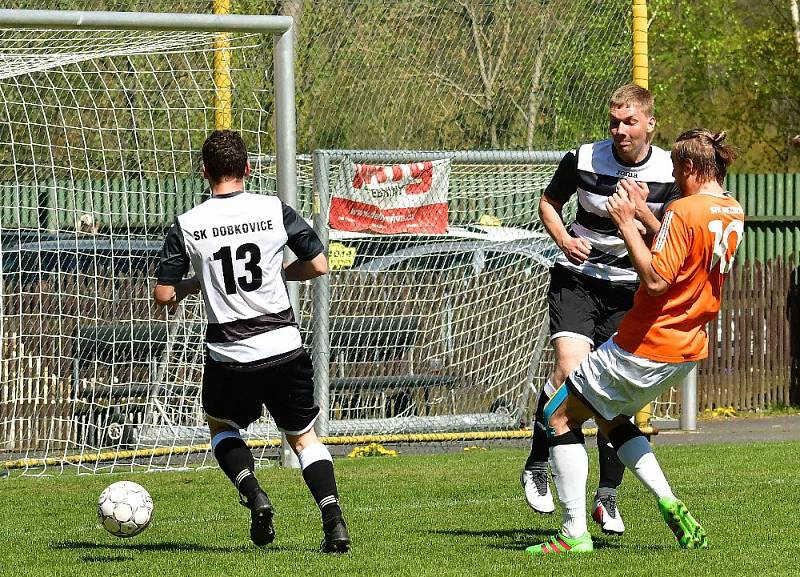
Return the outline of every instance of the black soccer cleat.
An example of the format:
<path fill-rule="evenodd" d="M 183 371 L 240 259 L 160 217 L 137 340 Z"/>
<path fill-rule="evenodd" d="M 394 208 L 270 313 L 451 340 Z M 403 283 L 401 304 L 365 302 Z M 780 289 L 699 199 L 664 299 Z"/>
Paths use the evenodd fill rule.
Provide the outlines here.
<path fill-rule="evenodd" d="M 324 528 L 325 535 L 321 544 L 321 551 L 324 553 L 345 553 L 349 552 L 351 543 L 350 537 L 345 523 L 343 518 L 339 518 L 328 528 Z"/>
<path fill-rule="evenodd" d="M 275 531 L 272 523 L 274 511 L 268 496 L 263 490 L 259 489 L 257 494 L 245 504 L 251 511 L 251 516 L 250 537 L 253 543 L 257 546 L 264 546 L 273 542 L 275 538 Z"/>

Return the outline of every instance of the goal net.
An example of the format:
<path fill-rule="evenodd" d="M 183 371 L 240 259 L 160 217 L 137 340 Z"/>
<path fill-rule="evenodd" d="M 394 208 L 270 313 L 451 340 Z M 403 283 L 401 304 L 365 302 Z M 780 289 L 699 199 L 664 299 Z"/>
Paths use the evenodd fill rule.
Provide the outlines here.
<path fill-rule="evenodd" d="M 169 433 L 172 427 L 203 422 L 198 395 L 203 328 L 196 321 L 203 316 L 195 299 L 172 315 L 151 304 L 152 276 L 164 234 L 176 216 L 206 198 L 198 154 L 205 137 L 223 121 L 241 132 L 254 154 L 275 152 L 275 99 L 272 33 L 167 32 L 102 29 L 56 30 L 23 28 L 0 30 L 0 241 L 0 450 L 8 462 L 29 457 L 57 470 L 69 461 L 84 470 L 116 470 L 120 467 L 180 466 L 186 463 L 186 451 L 173 450 L 179 437 Z M 150 440 L 139 440 L 138 433 L 147 423 L 159 428 Z M 189 443 L 208 442 L 207 433 Z M 135 458 L 121 457 L 123 451 L 134 451 Z"/>
<path fill-rule="evenodd" d="M 407 1 L 385 10 L 374 2 L 322 2 L 298 15 L 297 69 L 298 143 L 303 152 L 347 146 L 363 150 L 300 155 L 297 161 L 298 209 L 330 243 L 331 274 L 312 289 L 311 283 L 300 286 L 299 315 L 307 345 L 314 353 L 325 432 L 338 437 L 435 434 L 441 439 L 513 429 L 530 419 L 531 399 L 549 370 L 544 301 L 547 265 L 553 254 L 535 211 L 560 156 L 522 151 L 562 151 L 605 135 L 607 95 L 630 77 L 630 15 L 627 3 L 554 0 L 523 12 L 504 2 L 435 3 Z M 244 133 L 254 170 L 248 188 L 270 195 L 276 192 L 273 37 L 265 34 L 50 29 L 0 29 L 0 377 L 0 450 L 7 466 L 39 474 L 74 465 L 84 472 L 171 468 L 211 464 L 199 395 L 203 357 L 204 313 L 199 299 L 190 298 L 172 314 L 151 305 L 152 274 L 164 234 L 174 217 L 206 198 L 198 157 L 203 140 L 219 123 L 220 102 L 230 93 L 230 126 Z M 447 162 L 447 230 L 422 234 L 355 232 L 330 227 L 328 208 L 358 165 L 393 166 L 438 159 Z M 246 433 L 260 461 L 276 456 L 277 430 L 267 415 Z M 402 156 L 362 151 L 375 147 L 437 151 Z M 431 14 L 422 25 L 409 7 L 423 8 Z M 466 150 L 507 149 L 480 157 Z M 315 203 L 314 189 L 328 189 Z"/>

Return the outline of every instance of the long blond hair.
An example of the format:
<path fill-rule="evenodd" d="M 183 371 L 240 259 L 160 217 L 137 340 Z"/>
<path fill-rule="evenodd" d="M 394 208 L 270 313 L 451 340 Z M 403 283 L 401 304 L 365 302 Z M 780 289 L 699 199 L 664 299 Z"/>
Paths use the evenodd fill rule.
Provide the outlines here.
<path fill-rule="evenodd" d="M 706 182 L 715 180 L 721 185 L 723 184 L 728 168 L 737 157 L 737 152 L 734 147 L 723 143 L 727 135 L 726 131 L 714 133 L 704 128 L 694 128 L 685 132 L 678 137 L 672 148 L 672 154 L 673 160 L 684 166 L 687 160 L 691 160 L 693 165 L 693 171 L 701 181 Z"/>

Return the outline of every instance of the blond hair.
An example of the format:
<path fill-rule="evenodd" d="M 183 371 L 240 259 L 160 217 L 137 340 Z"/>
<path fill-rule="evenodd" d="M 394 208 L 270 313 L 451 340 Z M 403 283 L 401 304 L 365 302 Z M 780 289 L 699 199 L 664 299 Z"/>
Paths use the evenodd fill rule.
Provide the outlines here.
<path fill-rule="evenodd" d="M 611 96 L 609 103 L 609 108 L 617 108 L 634 105 L 638 107 L 640 111 L 648 117 L 652 117 L 654 113 L 654 100 L 651 92 L 645 88 L 635 84 L 628 84 L 617 88 Z"/>
<path fill-rule="evenodd" d="M 722 186 L 728 168 L 738 155 L 734 147 L 722 143 L 727 135 L 726 131 L 714 133 L 704 128 L 695 128 L 685 132 L 678 137 L 672 148 L 673 161 L 685 166 L 686 161 L 691 160 L 694 172 L 700 181 L 705 182 L 715 180 Z"/>

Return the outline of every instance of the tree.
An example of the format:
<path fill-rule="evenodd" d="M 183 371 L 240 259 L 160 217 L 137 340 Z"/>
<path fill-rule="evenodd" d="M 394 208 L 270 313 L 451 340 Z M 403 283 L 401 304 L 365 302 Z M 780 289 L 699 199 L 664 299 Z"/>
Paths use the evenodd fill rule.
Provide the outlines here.
<path fill-rule="evenodd" d="M 653 0 L 651 6 L 652 24 L 650 29 L 651 87 L 655 92 L 660 126 L 658 141 L 668 145 L 679 132 L 692 126 L 705 125 L 713 129 L 727 128 L 742 154 L 735 167 L 738 172 L 798 170 L 800 163 L 790 144 L 800 122 L 800 109 L 796 96 L 800 88 L 794 30 L 791 22 L 789 6 L 783 3 L 718 0 Z"/>

